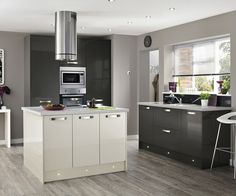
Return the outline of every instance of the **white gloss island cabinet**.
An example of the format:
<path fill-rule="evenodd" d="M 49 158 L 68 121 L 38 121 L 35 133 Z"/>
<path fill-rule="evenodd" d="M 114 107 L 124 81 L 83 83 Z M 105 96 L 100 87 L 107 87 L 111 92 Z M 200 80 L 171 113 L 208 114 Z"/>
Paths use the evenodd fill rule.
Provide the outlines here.
<path fill-rule="evenodd" d="M 99 163 L 99 154 L 100 156 L 99 147 L 100 142 L 99 139 L 99 118 L 100 114 L 87 114 L 83 115 L 74 115 L 73 118 L 73 166 L 78 167 L 88 166 L 93 165 L 98 165 Z"/>
<path fill-rule="evenodd" d="M 107 113 L 103 113 L 105 114 L 100 114 L 100 161 L 102 164 L 116 162 L 122 162 L 126 160 L 126 145 L 124 145 L 126 141 L 126 122 L 126 114 L 124 113 L 113 113 L 109 114 Z"/>
<path fill-rule="evenodd" d="M 43 134 L 44 142 L 44 161 L 45 171 L 50 171 L 60 169 L 72 168 L 72 116 L 70 115 L 63 115 L 61 116 L 45 116 L 43 119 L 43 126 L 44 130 Z"/>
<path fill-rule="evenodd" d="M 62 111 L 46 111 L 38 107 L 23 107 L 24 121 L 24 166 L 30 170 L 42 183 L 53 181 L 108 173 L 123 171 L 127 171 L 127 151 L 126 147 L 127 133 L 127 115 L 128 109 L 116 108 L 107 110 L 99 109 L 66 109 Z"/>

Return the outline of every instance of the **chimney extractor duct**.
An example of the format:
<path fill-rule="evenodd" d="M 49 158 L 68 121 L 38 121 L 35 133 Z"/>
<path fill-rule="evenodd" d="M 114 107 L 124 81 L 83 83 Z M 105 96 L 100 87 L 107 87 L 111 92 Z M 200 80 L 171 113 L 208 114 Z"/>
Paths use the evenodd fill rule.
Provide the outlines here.
<path fill-rule="evenodd" d="M 77 18 L 77 14 L 76 12 L 66 11 L 59 11 L 55 13 L 55 40 L 55 58 L 56 60 L 65 61 L 77 61 L 77 35 L 76 26 Z"/>

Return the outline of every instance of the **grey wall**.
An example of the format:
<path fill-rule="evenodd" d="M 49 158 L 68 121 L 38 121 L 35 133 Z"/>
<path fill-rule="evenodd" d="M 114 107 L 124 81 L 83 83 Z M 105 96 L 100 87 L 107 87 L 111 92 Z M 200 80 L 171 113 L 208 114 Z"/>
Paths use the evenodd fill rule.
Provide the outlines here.
<path fill-rule="evenodd" d="M 138 51 L 138 62 L 139 66 L 138 73 L 138 82 L 136 82 L 136 85 L 140 84 L 139 85 L 138 91 L 139 99 L 138 99 L 140 102 L 149 101 L 149 94 L 150 96 L 149 87 L 150 76 L 149 71 L 149 51 Z"/>
<path fill-rule="evenodd" d="M 138 36 L 138 50 L 139 58 L 138 65 L 140 76 L 138 87 L 139 93 L 139 100 L 148 101 L 143 99 L 143 95 L 145 90 L 147 80 L 145 78 L 149 78 L 148 74 L 147 69 L 142 66 L 149 66 L 145 62 L 145 57 L 146 56 L 142 57 L 144 51 L 151 50 L 158 48 L 160 50 L 160 97 L 162 97 L 161 93 L 164 89 L 164 87 L 167 83 L 169 78 L 171 64 L 170 57 L 170 46 L 173 44 L 180 43 L 192 40 L 196 40 L 203 39 L 209 37 L 217 37 L 215 36 L 230 34 L 231 40 L 231 77 L 231 82 L 232 104 L 233 108 L 236 109 L 236 45 L 236 27 L 235 23 L 236 19 L 236 11 L 233 12 L 205 19 L 185 24 L 162 30 L 150 33 L 148 34 L 152 36 L 152 45 L 150 49 L 146 49 L 143 44 L 143 40 L 146 34 Z"/>
<path fill-rule="evenodd" d="M 11 112 L 12 139 L 22 138 L 23 133 L 22 129 L 23 123 L 21 107 L 24 106 L 24 38 L 26 35 L 22 33 L 0 32 L 0 48 L 5 49 L 5 85 L 9 86 L 11 90 L 11 95 L 4 95 L 4 103 L 7 107 L 11 109 L 12 113 Z"/>
<path fill-rule="evenodd" d="M 24 40 L 27 35 L 28 34 L 18 33 L 0 32 L 0 48 L 5 49 L 5 63 L 6 67 L 5 72 L 5 84 L 11 88 L 13 94 L 4 96 L 5 105 L 12 110 L 12 139 L 23 138 L 23 121 L 21 107 L 29 105 L 30 100 L 27 99 L 30 93 L 29 76 L 30 71 L 29 64 L 24 64 L 24 58 L 30 60 L 29 53 L 24 53 L 24 49 L 29 47 L 30 41 Z M 119 107 L 125 107 L 130 108 L 128 126 L 128 134 L 130 135 L 137 134 L 137 62 L 137 36 L 132 36 L 114 35 L 109 37 L 112 41 L 112 105 Z M 131 75 L 127 76 L 127 71 L 131 71 Z M 4 134 L 0 133 L 0 138 L 1 140 Z M 3 128 L 0 127 L 1 132 Z"/>
<path fill-rule="evenodd" d="M 112 45 L 112 105 L 118 107 L 123 107 L 131 109 L 128 115 L 128 135 L 137 135 L 137 36 L 115 35 L 111 35 Z M 127 74 L 128 71 L 130 71 L 130 75 Z"/>

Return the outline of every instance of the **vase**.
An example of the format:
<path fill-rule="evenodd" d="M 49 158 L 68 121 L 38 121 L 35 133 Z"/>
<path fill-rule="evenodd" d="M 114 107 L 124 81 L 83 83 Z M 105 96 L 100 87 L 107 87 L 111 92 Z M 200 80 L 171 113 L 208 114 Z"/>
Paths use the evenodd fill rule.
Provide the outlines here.
<path fill-rule="evenodd" d="M 201 100 L 201 105 L 204 107 L 208 106 L 208 100 Z"/>
<path fill-rule="evenodd" d="M 0 96 L 0 108 L 4 105 L 3 100 L 3 96 Z"/>

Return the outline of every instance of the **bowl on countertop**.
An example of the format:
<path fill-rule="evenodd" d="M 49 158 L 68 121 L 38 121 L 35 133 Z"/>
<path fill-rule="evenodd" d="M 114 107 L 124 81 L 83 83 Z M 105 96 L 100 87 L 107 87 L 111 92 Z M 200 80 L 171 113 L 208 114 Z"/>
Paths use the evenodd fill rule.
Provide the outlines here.
<path fill-rule="evenodd" d="M 49 110 L 53 111 L 64 110 L 65 106 L 62 104 L 49 104 L 42 106 L 45 110 Z"/>

